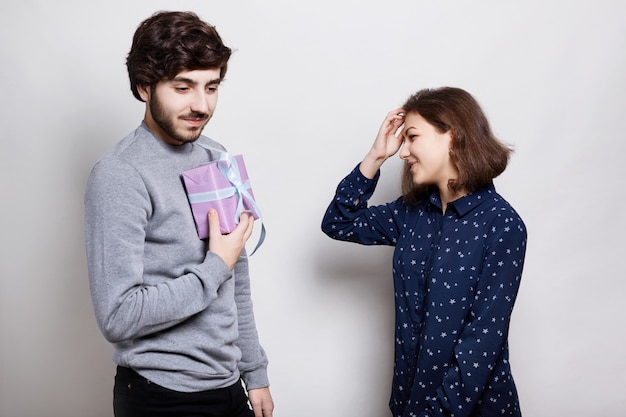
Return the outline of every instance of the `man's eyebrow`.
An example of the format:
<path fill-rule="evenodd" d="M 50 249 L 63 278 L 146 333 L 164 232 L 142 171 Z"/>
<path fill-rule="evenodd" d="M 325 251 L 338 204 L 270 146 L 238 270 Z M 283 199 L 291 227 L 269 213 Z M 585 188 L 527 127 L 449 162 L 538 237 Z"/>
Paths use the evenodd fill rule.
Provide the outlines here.
<path fill-rule="evenodd" d="M 191 84 L 198 84 L 198 81 L 185 77 L 173 77 L 171 81 L 175 82 Z M 222 78 L 215 78 L 211 80 L 206 84 L 218 84 L 222 82 Z"/>
<path fill-rule="evenodd" d="M 195 80 L 185 77 L 176 77 L 171 80 L 171 82 L 180 83 L 185 83 L 191 85 L 198 85 L 199 83 Z M 208 82 L 207 85 L 218 85 L 223 81 L 219 78 L 215 79 L 213 79 Z"/>

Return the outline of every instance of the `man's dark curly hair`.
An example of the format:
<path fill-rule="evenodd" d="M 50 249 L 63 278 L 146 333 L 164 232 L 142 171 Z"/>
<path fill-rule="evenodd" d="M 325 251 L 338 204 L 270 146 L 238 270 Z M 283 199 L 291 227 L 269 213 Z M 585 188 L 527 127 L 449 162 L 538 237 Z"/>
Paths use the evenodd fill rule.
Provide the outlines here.
<path fill-rule="evenodd" d="M 126 63 L 130 80 L 131 91 L 138 100 L 143 101 L 137 90 L 137 86 L 151 87 L 160 81 L 172 79 L 182 71 L 189 71 L 201 69 L 220 69 L 220 78 L 223 79 L 227 70 L 227 64 L 232 52 L 230 48 L 224 45 L 215 27 L 204 22 L 194 12 L 157 12 L 140 24 L 134 35 L 132 45 Z"/>

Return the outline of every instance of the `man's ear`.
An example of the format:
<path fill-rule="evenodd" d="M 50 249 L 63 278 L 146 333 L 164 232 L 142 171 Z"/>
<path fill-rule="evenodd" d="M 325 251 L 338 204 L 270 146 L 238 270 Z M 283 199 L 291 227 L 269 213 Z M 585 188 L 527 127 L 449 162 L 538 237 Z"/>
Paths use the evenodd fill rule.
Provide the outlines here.
<path fill-rule="evenodd" d="M 147 103 L 150 99 L 150 88 L 149 86 L 141 85 L 137 85 L 137 91 L 143 101 Z"/>

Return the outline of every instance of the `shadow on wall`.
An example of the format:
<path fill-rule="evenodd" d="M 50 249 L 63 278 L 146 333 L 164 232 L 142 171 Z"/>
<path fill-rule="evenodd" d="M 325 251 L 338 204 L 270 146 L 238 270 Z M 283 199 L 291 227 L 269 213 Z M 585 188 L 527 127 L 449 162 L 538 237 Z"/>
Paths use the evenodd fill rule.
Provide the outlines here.
<path fill-rule="evenodd" d="M 337 388 L 337 392 L 342 392 L 342 397 L 335 398 L 333 392 L 328 393 L 331 403 L 338 404 L 348 401 L 363 402 L 366 398 L 371 415 L 388 415 L 389 386 L 391 382 L 393 363 L 393 352 L 394 306 L 392 273 L 391 269 L 393 248 L 376 246 L 374 247 L 345 242 L 328 241 L 316 253 L 315 271 L 319 285 L 324 287 L 325 305 L 334 311 L 326 325 L 334 330 L 335 337 L 332 352 L 340 356 L 335 367 L 356 377 L 360 383 L 352 389 Z M 325 356 L 332 359 L 331 355 Z"/>
<path fill-rule="evenodd" d="M 347 300 L 351 305 L 347 314 L 372 315 L 372 325 L 375 329 L 380 331 L 380 326 L 391 329 L 383 331 L 392 336 L 394 309 L 392 270 L 392 260 L 393 248 L 385 246 L 366 246 L 348 242 L 332 241 L 328 240 L 316 254 L 316 261 L 312 263 L 320 285 L 324 287 L 327 294 L 334 294 L 342 300 L 342 304 Z"/>
<path fill-rule="evenodd" d="M 104 123 L 102 117 L 104 109 L 97 105 L 92 108 L 82 108 L 76 112 L 84 122 L 68 132 L 68 146 L 72 148 L 67 166 L 72 183 L 72 197 L 77 206 L 74 231 L 80 232 L 73 238 L 73 280 L 80 284 L 80 293 L 69 291 L 63 295 L 68 298 L 66 305 L 72 305 L 72 312 L 67 307 L 67 320 L 72 323 L 68 328 L 73 330 L 68 336 L 68 340 L 73 340 L 72 356 L 80 359 L 76 378 L 84 387 L 82 394 L 84 398 L 76 408 L 81 409 L 84 415 L 101 416 L 111 416 L 112 389 L 115 366 L 111 358 L 112 348 L 99 331 L 95 319 L 89 290 L 84 239 L 84 194 L 88 177 L 93 166 L 103 153 L 107 151 L 126 134 L 128 122 L 112 113 Z"/>
<path fill-rule="evenodd" d="M 331 240 L 324 245 L 325 250 L 317 253 L 317 262 L 315 262 L 318 274 L 322 280 L 339 280 L 345 282 L 375 287 L 391 283 L 392 276 L 391 269 L 393 248 L 386 246 L 367 246 L 349 242 L 344 242 Z"/>
<path fill-rule="evenodd" d="M 5 233 L 13 233 L 15 246 L 27 235 L 29 244 L 18 247 L 27 248 L 15 253 L 7 267 L 13 276 L 23 278 L 11 280 L 10 297 L 2 297 L 3 310 L 19 313 L 20 321 L 12 321 L 3 334 L 8 336 L 10 350 L 3 362 L 2 372 L 11 382 L 0 395 L 0 415 L 23 416 L 47 415 L 51 417 L 64 415 L 111 416 L 111 394 L 114 372 L 110 345 L 104 340 L 97 327 L 90 298 L 87 274 L 83 227 L 83 199 L 88 174 L 97 157 L 118 138 L 109 126 L 117 120 L 102 121 L 103 108 L 76 107 L 66 111 L 40 128 L 45 130 L 45 134 L 32 134 L 30 147 L 35 151 L 30 157 L 28 174 L 22 181 L 38 185 L 38 204 L 26 205 L 20 212 L 21 217 L 29 219 L 27 226 L 36 233 L 28 234 L 21 222 Z M 39 401 L 31 401 L 30 396 L 34 389 L 39 393 Z M 20 186 L 19 195 L 34 188 Z M 24 195 L 22 199 L 27 202 L 30 196 Z"/>

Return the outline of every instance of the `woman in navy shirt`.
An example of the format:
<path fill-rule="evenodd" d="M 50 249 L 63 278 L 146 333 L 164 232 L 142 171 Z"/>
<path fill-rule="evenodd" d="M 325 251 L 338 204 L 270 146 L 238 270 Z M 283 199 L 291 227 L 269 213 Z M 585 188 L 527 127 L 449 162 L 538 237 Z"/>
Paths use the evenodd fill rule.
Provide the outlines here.
<path fill-rule="evenodd" d="M 480 106 L 472 96 L 461 88 L 424 89 L 411 96 L 403 106 L 388 113 L 369 152 L 358 166 L 341 181 L 323 219 L 322 229 L 330 238 L 368 245 L 390 245 L 395 247 L 392 267 L 395 293 L 395 356 L 390 407 L 394 417 L 453 416 L 457 417 L 520 416 L 519 401 L 509 365 L 508 336 L 509 322 L 521 279 L 526 246 L 526 229 L 519 215 L 495 190 L 492 180 L 505 170 L 511 150 L 495 137 Z M 374 191 L 383 162 L 397 152 L 406 163 L 402 180 L 402 196 L 386 205 L 368 206 L 367 202 Z"/>

